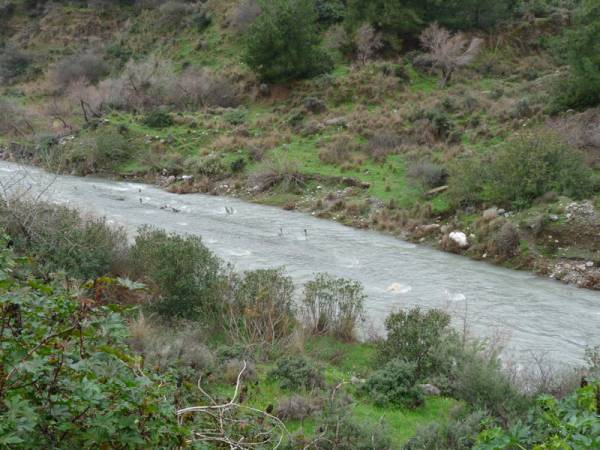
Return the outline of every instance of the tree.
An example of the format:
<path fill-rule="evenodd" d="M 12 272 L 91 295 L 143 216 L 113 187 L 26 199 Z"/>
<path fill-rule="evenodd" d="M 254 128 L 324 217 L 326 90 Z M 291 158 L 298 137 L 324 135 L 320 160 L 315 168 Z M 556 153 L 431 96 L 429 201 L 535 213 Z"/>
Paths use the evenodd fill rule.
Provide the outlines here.
<path fill-rule="evenodd" d="M 479 38 L 474 38 L 470 40 L 461 33 L 452 35 L 447 29 L 440 27 L 436 22 L 425 29 L 421 34 L 420 38 L 422 45 L 428 52 L 423 58 L 434 68 L 440 70 L 442 77 L 439 85 L 446 86 L 451 79 L 452 75 L 458 68 L 466 66 L 471 63 L 480 51 L 483 40 Z"/>
<path fill-rule="evenodd" d="M 600 33 L 600 4 L 595 0 L 585 0 L 577 12 L 574 19 L 575 25 L 572 29 L 566 32 L 565 37 L 559 48 L 560 53 L 566 55 L 566 60 L 570 67 L 569 75 L 565 81 L 559 84 L 558 92 L 554 101 L 553 109 L 557 111 L 569 108 L 584 108 L 600 104 L 600 41 L 598 37 Z"/>
<path fill-rule="evenodd" d="M 356 56 L 359 63 L 363 65 L 374 56 L 376 52 L 382 48 L 383 44 L 380 33 L 376 32 L 372 25 L 368 24 L 363 24 L 357 31 L 354 40 L 356 47 Z"/>
<path fill-rule="evenodd" d="M 299 79 L 312 77 L 332 69 L 332 62 L 329 56 L 320 46 L 320 40 L 317 23 L 317 13 L 315 7 L 314 0 L 262 0 L 261 5 L 261 14 L 248 31 L 245 61 L 264 81 L 273 82 L 284 82 Z"/>

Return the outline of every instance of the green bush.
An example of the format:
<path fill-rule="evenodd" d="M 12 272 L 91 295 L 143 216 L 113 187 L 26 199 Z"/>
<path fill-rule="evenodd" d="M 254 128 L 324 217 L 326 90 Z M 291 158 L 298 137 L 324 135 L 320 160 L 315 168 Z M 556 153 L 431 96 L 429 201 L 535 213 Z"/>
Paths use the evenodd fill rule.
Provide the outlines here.
<path fill-rule="evenodd" d="M 3 331 L 0 335 L 0 365 L 2 372 L 0 379 L 0 447 L 19 449 L 62 448 L 179 448 L 188 432 L 176 422 L 174 389 L 177 380 L 168 375 L 160 376 L 149 370 L 141 372 L 139 362 L 126 347 L 127 328 L 121 315 L 113 309 L 86 307 L 71 294 L 57 285 L 47 285 L 32 279 L 25 283 L 17 281 L 10 272 L 16 265 L 5 249 L 0 255 L 0 273 L 3 279 L 0 300 L 0 321 Z"/>
<path fill-rule="evenodd" d="M 64 270 L 69 276 L 85 281 L 109 274 L 125 259 L 127 251 L 127 236 L 124 229 L 109 226 L 104 218 L 87 217 L 83 220 L 78 211 L 59 206 L 22 202 L 3 204 L 0 210 L 0 221 L 11 237 L 17 252 L 33 256 L 37 263 L 37 268 L 43 275 Z"/>
<path fill-rule="evenodd" d="M 303 357 L 285 357 L 278 360 L 275 368 L 269 372 L 269 378 L 273 379 L 279 382 L 282 388 L 287 389 L 312 389 L 322 387 L 324 383 L 322 371 L 311 361 Z"/>
<path fill-rule="evenodd" d="M 459 414 L 455 414 L 447 421 L 439 423 L 433 423 L 423 427 L 419 427 L 414 436 L 403 446 L 403 450 L 471 450 L 477 439 L 478 434 L 484 430 L 486 425 L 490 420 L 487 414 L 482 411 L 475 411 L 470 413 L 466 413 L 465 408 L 461 408 Z"/>
<path fill-rule="evenodd" d="M 294 303 L 293 298 L 294 286 L 291 278 L 286 275 L 283 269 L 261 269 L 244 273 L 243 277 L 233 280 L 233 299 L 228 305 L 228 317 L 227 324 L 230 334 L 235 341 L 256 344 L 268 343 L 273 344 L 290 335 L 295 325 Z"/>
<path fill-rule="evenodd" d="M 302 302 L 304 315 L 313 334 L 328 334 L 346 340 L 354 339 L 357 325 L 364 316 L 364 303 L 366 296 L 360 283 L 341 278 L 335 278 L 327 274 L 318 274 L 315 279 L 307 283 L 304 288 L 304 296 Z"/>
<path fill-rule="evenodd" d="M 32 61 L 32 58 L 27 54 L 13 46 L 6 46 L 0 53 L 0 82 L 4 83 L 8 83 L 14 79 L 22 75 L 26 72 Z"/>
<path fill-rule="evenodd" d="M 142 226 L 138 231 L 135 242 L 130 251 L 129 261 L 133 276 L 144 280 L 154 288 L 159 298 L 151 305 L 153 309 L 166 318 L 178 317 L 211 319 L 222 308 L 222 278 L 220 274 L 221 262 L 210 250 L 203 245 L 200 238 L 196 236 L 182 236 L 174 234 L 167 234 L 165 231 Z"/>
<path fill-rule="evenodd" d="M 117 131 L 109 128 L 101 128 L 92 136 L 71 142 L 67 147 L 64 155 L 62 152 L 63 146 L 56 146 L 50 150 L 60 153 L 53 155 L 60 160 L 64 160 L 65 165 L 83 175 L 96 173 L 100 172 L 111 171 L 119 164 L 127 160 L 133 152 L 130 144 L 126 137 Z"/>
<path fill-rule="evenodd" d="M 395 359 L 400 359 L 415 365 L 416 376 L 420 379 L 424 377 L 447 371 L 446 365 L 451 363 L 449 355 L 440 351 L 444 342 L 454 339 L 455 334 L 450 327 L 450 315 L 442 310 L 434 309 L 427 311 L 421 311 L 418 307 L 410 310 L 390 314 L 385 321 L 387 336 L 378 346 L 378 360 L 385 363 Z"/>
<path fill-rule="evenodd" d="M 565 59 L 569 65 L 570 71 L 565 81 L 559 83 L 551 109 L 556 112 L 570 108 L 582 109 L 600 104 L 600 41 L 598 37 L 600 33 L 600 4 L 595 0 L 584 0 L 575 15 L 573 27 L 566 32 L 562 42 L 558 46 L 561 59 Z"/>
<path fill-rule="evenodd" d="M 519 421 L 506 429 L 498 427 L 485 430 L 480 433 L 476 443 L 473 448 L 477 450 L 525 448 L 546 449 L 595 449 L 600 448 L 600 419 L 599 410 L 600 386 L 596 383 L 582 388 L 565 399 L 560 401 L 550 396 L 546 395 L 540 397 L 535 408 L 534 407 L 524 422 Z"/>
<path fill-rule="evenodd" d="M 363 393 L 378 406 L 382 407 L 391 406 L 406 408 L 414 408 L 420 406 L 424 401 L 424 397 L 421 389 L 416 386 L 418 379 L 417 377 L 416 364 L 406 362 L 400 359 L 395 359 L 390 361 L 383 367 L 368 378 L 366 384 L 361 388 Z"/>
<path fill-rule="evenodd" d="M 173 118 L 167 112 L 160 110 L 153 110 L 152 112 L 145 116 L 142 123 L 148 127 L 158 129 L 170 127 L 174 124 Z"/>
<path fill-rule="evenodd" d="M 567 145 L 557 135 L 539 132 L 521 134 L 500 145 L 492 155 L 457 160 L 450 168 L 450 196 L 456 205 L 465 205 L 486 202 L 509 204 L 516 208 L 528 206 L 537 198 L 548 192 L 552 191 L 578 199 L 590 195 L 597 187 L 593 172 L 586 165 L 581 154 Z"/>
<path fill-rule="evenodd" d="M 285 82 L 293 80 L 312 77 L 329 71 L 333 66 L 331 58 L 320 47 L 320 36 L 317 24 L 317 16 L 314 0 L 263 0 L 260 5 L 262 13 L 251 26 L 247 35 L 245 61 L 264 81 L 273 82 Z"/>

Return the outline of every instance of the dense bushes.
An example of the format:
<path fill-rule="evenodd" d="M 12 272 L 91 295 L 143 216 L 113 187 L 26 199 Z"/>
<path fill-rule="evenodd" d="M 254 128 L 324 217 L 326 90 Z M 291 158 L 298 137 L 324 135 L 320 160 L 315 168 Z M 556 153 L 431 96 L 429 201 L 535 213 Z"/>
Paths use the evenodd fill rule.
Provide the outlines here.
<path fill-rule="evenodd" d="M 66 146 L 67 151 L 63 154 L 58 154 L 65 148 L 53 148 L 54 151 L 53 156 L 58 159 L 64 158 L 67 165 L 83 175 L 97 173 L 112 170 L 119 164 L 127 160 L 133 154 L 133 150 L 130 144 L 124 135 L 110 128 L 102 128 L 96 132 L 93 136 L 79 140 L 73 145 Z M 60 161 L 54 161 L 60 167 Z"/>
<path fill-rule="evenodd" d="M 484 202 L 509 203 L 516 207 L 523 207 L 528 205 L 535 199 L 550 191 L 578 198 L 588 195 L 597 187 L 593 174 L 585 164 L 581 155 L 561 141 L 556 135 L 544 133 L 526 133 L 514 137 L 497 148 L 493 153 L 482 158 L 460 159 L 455 162 L 450 170 L 450 194 L 456 204 L 471 204 Z"/>
<path fill-rule="evenodd" d="M 416 364 L 407 362 L 400 359 L 393 359 L 380 369 L 375 372 L 367 381 L 362 390 L 375 404 L 382 407 L 391 406 L 409 408 L 414 408 L 424 403 L 424 397 L 421 389 L 416 386 L 417 380 Z"/>
<path fill-rule="evenodd" d="M 328 334 L 346 340 L 354 339 L 357 325 L 364 317 L 364 303 L 366 296 L 360 283 L 340 278 L 335 278 L 326 274 L 318 274 L 315 279 L 305 284 L 302 303 L 306 323 L 312 333 L 317 334 Z"/>
<path fill-rule="evenodd" d="M 600 103 L 600 42 L 597 37 L 600 33 L 600 4 L 594 0 L 584 0 L 575 17 L 573 28 L 567 31 L 563 41 L 559 46 L 561 58 L 565 58 L 571 68 L 566 81 L 559 83 L 552 108 L 556 111 L 572 108 L 582 108 L 594 106 Z"/>
<path fill-rule="evenodd" d="M 11 237 L 17 251 L 36 257 L 38 271 L 45 275 L 54 272 L 65 271 L 69 276 L 87 280 L 111 273 L 126 258 L 127 238 L 124 229 L 109 226 L 104 219 L 91 217 L 82 219 L 78 211 L 56 206 L 23 202 L 9 203 L 4 202 L 0 211 L 0 221 Z"/>
<path fill-rule="evenodd" d="M 134 244 L 130 251 L 130 262 L 133 276 L 144 280 L 157 290 L 159 296 L 151 307 L 164 317 L 175 317 L 194 318 L 204 314 L 207 319 L 219 312 L 221 305 L 221 293 L 222 281 L 220 273 L 221 262 L 210 250 L 203 245 L 200 238 L 195 236 L 182 236 L 143 226 L 139 231 Z"/>
<path fill-rule="evenodd" d="M 311 77 L 326 72 L 332 68 L 331 58 L 319 47 L 320 38 L 317 26 L 317 17 L 314 0 L 274 0 L 261 2 L 261 14 L 251 26 L 246 37 L 247 41 L 245 61 L 263 80 L 271 82 L 282 82 Z"/>
<path fill-rule="evenodd" d="M 269 377 L 279 382 L 283 389 L 289 389 L 300 388 L 305 389 L 314 389 L 322 386 L 324 382 L 323 376 L 320 370 L 314 366 L 314 363 L 302 357 L 285 357 L 278 360 L 276 367 L 269 373 Z"/>
<path fill-rule="evenodd" d="M 23 285 L 12 276 L 11 271 L 15 265 L 10 254 L 3 250 L 1 257 L 2 291 L 0 297 L 0 321 L 3 331 L 0 335 L 0 366 L 3 370 L 0 379 L 0 446 L 8 448 L 33 449 L 40 448 L 87 448 L 91 445 L 109 448 L 175 448 L 183 443 L 184 430 L 177 424 L 174 405 L 174 391 L 175 381 L 168 376 L 161 377 L 150 371 L 141 372 L 136 358 L 131 355 L 125 343 L 127 328 L 120 314 L 106 308 L 90 308 L 57 285 L 46 285 L 33 279 Z"/>

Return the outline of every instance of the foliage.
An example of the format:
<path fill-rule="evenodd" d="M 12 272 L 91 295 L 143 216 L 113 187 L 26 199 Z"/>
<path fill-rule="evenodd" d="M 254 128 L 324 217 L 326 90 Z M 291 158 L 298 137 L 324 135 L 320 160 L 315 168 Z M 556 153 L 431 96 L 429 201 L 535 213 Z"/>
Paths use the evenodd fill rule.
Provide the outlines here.
<path fill-rule="evenodd" d="M 9 45 L 0 51 L 0 82 L 7 83 L 22 75 L 26 72 L 32 61 L 31 56 L 15 47 Z"/>
<path fill-rule="evenodd" d="M 447 362 L 448 355 L 440 355 L 439 350 L 444 340 L 451 339 L 453 333 L 450 327 L 450 315 L 442 310 L 434 309 L 424 312 L 417 307 L 407 311 L 400 311 L 389 315 L 384 322 L 388 337 L 378 345 L 378 359 L 383 362 L 387 362 L 397 358 L 415 364 L 415 372 L 418 379 L 428 375 L 439 373 Z"/>
<path fill-rule="evenodd" d="M 172 126 L 174 122 L 171 116 L 166 112 L 159 109 L 151 111 L 148 115 L 144 117 L 143 123 L 147 126 L 153 128 L 158 128 L 156 129 L 164 128 Z"/>
<path fill-rule="evenodd" d="M 128 159 L 132 153 L 132 146 L 124 135 L 113 129 L 99 129 L 92 137 L 84 138 L 69 146 L 64 158 L 67 165 L 81 174 L 87 174 L 113 170 L 116 165 Z M 55 152 L 61 152 L 61 147 L 54 147 Z M 61 159 L 62 155 L 55 155 L 57 157 Z"/>
<path fill-rule="evenodd" d="M 120 314 L 105 308 L 91 309 L 57 286 L 43 284 L 37 280 L 19 281 L 11 275 L 11 266 L 15 263 L 5 249 L 1 258 L 2 287 L 0 293 L 0 322 L 2 326 L 0 337 L 0 373 L 0 447 L 26 449 L 49 448 L 104 448 L 177 447 L 183 443 L 183 431 L 177 423 L 173 403 L 174 380 L 167 376 L 159 377 L 153 373 L 140 371 L 138 360 L 130 355 L 125 342 L 127 330 Z"/>
<path fill-rule="evenodd" d="M 552 107 L 555 112 L 571 108 L 579 109 L 600 104 L 600 42 L 598 38 L 600 31 L 600 4 L 594 0 L 585 0 L 577 10 L 572 28 L 566 31 L 562 42 L 559 46 L 560 55 L 565 58 L 569 65 L 570 71 L 566 80 L 558 85 Z"/>
<path fill-rule="evenodd" d="M 4 202 L 0 211 L 0 220 L 12 239 L 16 250 L 35 258 L 37 270 L 46 275 L 52 272 L 65 271 L 67 275 L 85 281 L 111 273 L 114 266 L 124 259 L 127 249 L 127 236 L 122 228 L 110 227 L 103 218 L 90 217 L 83 219 L 78 211 L 59 206 L 16 201 L 18 202 Z"/>
<path fill-rule="evenodd" d="M 304 295 L 302 302 L 304 315 L 312 332 L 316 334 L 329 334 L 345 340 L 352 340 L 355 336 L 356 327 L 364 315 L 364 303 L 366 296 L 360 283 L 341 278 L 336 278 L 327 274 L 318 274 L 315 279 L 305 284 Z"/>
<path fill-rule="evenodd" d="M 598 384 L 592 384 L 582 388 L 565 399 L 559 401 L 548 395 L 541 396 L 525 422 L 518 422 L 506 430 L 498 427 L 483 431 L 478 435 L 477 444 L 473 447 L 478 450 L 495 450 L 519 448 L 532 448 L 538 450 L 563 449 L 585 449 L 600 448 L 600 417 L 598 413 L 600 393 Z"/>
<path fill-rule="evenodd" d="M 592 171 L 585 165 L 582 155 L 568 146 L 556 135 L 549 133 L 539 132 L 520 134 L 499 146 L 494 153 L 482 159 L 458 160 L 450 169 L 450 194 L 456 204 L 469 204 L 485 202 L 510 203 L 516 207 L 527 207 L 533 200 L 551 191 L 577 198 L 583 198 L 596 188 Z"/>
<path fill-rule="evenodd" d="M 437 423 L 432 423 L 426 426 L 418 428 L 415 436 L 408 441 L 403 448 L 407 450 L 468 450 L 472 449 L 479 433 L 483 431 L 490 419 L 485 412 L 477 410 L 467 414 L 464 408 L 460 408 L 459 414 L 454 415 L 451 419 L 445 422 Z"/>
<path fill-rule="evenodd" d="M 421 405 L 424 400 L 422 390 L 416 386 L 417 378 L 416 364 L 406 362 L 400 359 L 393 359 L 384 366 L 369 377 L 362 389 L 363 393 L 379 407 L 392 406 L 407 408 L 414 408 Z"/>
<path fill-rule="evenodd" d="M 247 272 L 239 279 L 233 280 L 233 298 L 229 303 L 226 317 L 227 327 L 231 336 L 238 342 L 244 342 L 256 344 L 265 343 L 273 344 L 286 337 L 292 332 L 295 322 L 293 295 L 294 287 L 291 278 L 285 275 L 284 269 L 262 269 Z"/>
<path fill-rule="evenodd" d="M 64 58 L 57 63 L 52 69 L 51 78 L 54 83 L 59 90 L 64 90 L 72 83 L 82 80 L 89 83 L 95 84 L 102 78 L 107 75 L 109 71 L 108 67 L 101 57 L 92 53 L 85 53 L 83 54 L 75 55 Z"/>
<path fill-rule="evenodd" d="M 158 298 L 152 303 L 152 308 L 164 317 L 171 318 L 179 317 L 188 318 L 207 317 L 214 316 L 222 308 L 222 278 L 220 274 L 221 262 L 208 248 L 203 245 L 200 238 L 195 236 L 182 236 L 143 226 L 138 231 L 134 244 L 131 249 L 129 261 L 134 277 L 143 279 L 155 289 Z"/>
<path fill-rule="evenodd" d="M 329 56 L 319 47 L 320 39 L 317 27 L 317 17 L 314 0 L 274 0 L 261 2 L 261 14 L 248 30 L 247 38 L 245 61 L 263 80 L 271 82 L 282 82 L 311 77 L 326 72 L 332 68 L 332 63 Z"/>
<path fill-rule="evenodd" d="M 311 361 L 303 357 L 283 357 L 278 360 L 275 368 L 270 371 L 269 376 L 272 379 L 277 380 L 283 389 L 314 389 L 322 386 L 324 381 L 321 370 Z"/>

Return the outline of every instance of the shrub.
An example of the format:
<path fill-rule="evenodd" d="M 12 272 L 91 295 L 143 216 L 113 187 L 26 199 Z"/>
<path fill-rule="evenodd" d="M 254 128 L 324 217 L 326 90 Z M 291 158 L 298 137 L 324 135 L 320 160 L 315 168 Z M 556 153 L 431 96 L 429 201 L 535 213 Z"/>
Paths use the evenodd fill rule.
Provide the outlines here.
<path fill-rule="evenodd" d="M 356 47 L 356 57 L 359 62 L 364 65 L 369 60 L 380 50 L 383 45 L 380 34 L 376 32 L 374 28 L 369 24 L 363 24 L 356 32 L 354 39 L 354 43 Z"/>
<path fill-rule="evenodd" d="M 245 61 L 264 81 L 275 82 L 282 82 L 311 77 L 329 71 L 333 65 L 330 57 L 319 47 L 320 37 L 317 26 L 317 19 L 314 0 L 276 0 L 266 1 L 262 0 L 261 5 L 262 13 L 253 24 L 248 31 Z"/>
<path fill-rule="evenodd" d="M 263 192 L 276 186 L 281 186 L 284 191 L 295 191 L 304 186 L 304 176 L 300 173 L 299 168 L 296 162 L 286 158 L 281 157 L 279 158 L 271 159 L 263 163 L 249 178 L 249 182 L 253 189 L 259 192 Z"/>
<path fill-rule="evenodd" d="M 27 133 L 29 129 L 27 123 L 26 111 L 17 103 L 8 99 L 0 98 L 0 133 L 7 134 L 16 134 L 22 137 Z"/>
<path fill-rule="evenodd" d="M 363 393 L 369 397 L 376 405 L 381 407 L 392 406 L 406 408 L 414 408 L 420 406 L 425 401 L 421 389 L 416 386 L 417 378 L 416 364 L 403 361 L 399 359 L 395 359 L 390 361 L 383 367 L 370 376 L 362 389 Z"/>
<path fill-rule="evenodd" d="M 201 69 L 192 68 L 188 68 L 178 77 L 170 89 L 169 100 L 178 107 L 183 108 L 221 107 L 226 108 L 237 107 L 240 103 L 240 94 L 238 88 L 232 81 L 222 74 L 217 74 L 213 70 L 205 68 Z"/>
<path fill-rule="evenodd" d="M 0 298 L 0 321 L 4 327 L 0 337 L 0 366 L 3 370 L 0 386 L 0 441 L 6 448 L 86 448 L 92 444 L 107 448 L 177 448 L 189 431 L 178 424 L 174 413 L 176 380 L 169 375 L 159 375 L 146 369 L 141 375 L 138 359 L 133 356 L 125 343 L 127 329 L 122 317 L 116 310 L 102 307 L 91 308 L 76 299 L 72 292 L 65 291 L 58 285 L 46 285 L 42 281 L 31 279 L 21 283 L 10 275 L 15 263 L 5 249 L 0 269 L 3 280 L 3 294 Z M 28 272 L 27 266 L 19 268 Z"/>
<path fill-rule="evenodd" d="M 410 177 L 415 179 L 422 183 L 426 188 L 435 188 L 443 185 L 446 183 L 448 176 L 448 172 L 445 167 L 428 161 L 422 161 L 410 167 L 408 174 Z"/>
<path fill-rule="evenodd" d="M 537 132 L 521 134 L 501 145 L 494 154 L 482 159 L 460 160 L 450 168 L 450 194 L 456 204 L 471 204 L 486 201 L 496 203 L 510 203 L 517 208 L 527 206 L 534 200 L 547 192 L 553 191 L 576 198 L 581 198 L 593 192 L 596 187 L 592 171 L 585 165 L 582 155 L 568 146 L 557 135 Z"/>
<path fill-rule="evenodd" d="M 174 122 L 171 116 L 167 112 L 160 110 L 155 110 L 143 118 L 143 124 L 149 127 L 158 129 L 173 126 Z"/>
<path fill-rule="evenodd" d="M 474 449 L 482 450 L 492 448 L 504 449 L 509 448 L 598 448 L 600 444 L 600 417 L 598 416 L 600 387 L 596 382 L 580 389 L 566 399 L 559 401 L 552 397 L 547 395 L 539 397 L 536 407 L 531 410 L 526 421 L 515 423 L 506 429 L 498 427 L 482 431 L 479 435 Z"/>
<path fill-rule="evenodd" d="M 195 5 L 176 0 L 169 0 L 159 6 L 158 11 L 157 27 L 165 31 L 169 31 L 173 29 L 182 27 L 195 11 Z"/>
<path fill-rule="evenodd" d="M 203 245 L 200 238 L 195 236 L 182 236 L 147 227 L 143 227 L 138 230 L 138 234 L 130 251 L 130 265 L 134 276 L 142 279 L 155 288 L 158 298 L 151 307 L 161 315 L 168 318 L 182 317 L 187 318 L 197 318 L 201 316 L 209 319 L 222 308 L 221 291 L 220 261 L 210 250 Z"/>
<path fill-rule="evenodd" d="M 98 82 L 102 78 L 107 75 L 109 71 L 108 67 L 104 62 L 101 57 L 92 53 L 84 53 L 67 57 L 59 61 L 53 68 L 50 75 L 52 81 L 59 90 L 64 91 L 68 85 L 76 81 L 83 80 L 89 83 L 94 84 Z"/>
<path fill-rule="evenodd" d="M 230 334 L 236 342 L 261 343 L 273 344 L 291 333 L 295 320 L 293 304 L 293 294 L 294 288 L 292 280 L 285 274 L 283 269 L 269 269 L 246 272 L 241 279 L 234 281 L 233 299 L 228 306 L 227 324 Z"/>
<path fill-rule="evenodd" d="M 570 71 L 566 80 L 558 85 L 551 109 L 556 112 L 570 108 L 582 108 L 594 106 L 600 103 L 600 43 L 597 38 L 600 32 L 600 4 L 594 0 L 583 0 L 575 15 L 574 26 L 565 33 L 564 40 L 559 47 L 560 55 L 569 63 Z"/>
<path fill-rule="evenodd" d="M 504 259 L 513 257 L 519 249 L 520 236 L 517 227 L 508 221 L 501 221 L 499 224 L 499 228 L 493 232 L 488 247 L 488 252 L 499 257 Z"/>
<path fill-rule="evenodd" d="M 355 140 L 347 136 L 342 136 L 329 144 L 326 148 L 319 152 L 319 158 L 324 164 L 338 165 L 340 166 L 346 163 L 350 162 L 353 152 L 358 149 L 358 145 L 356 144 Z"/>
<path fill-rule="evenodd" d="M 25 73 L 32 61 L 32 58 L 27 54 L 13 46 L 6 46 L 0 53 L 0 82 L 6 84 Z"/>
<path fill-rule="evenodd" d="M 321 370 L 315 366 L 312 362 L 302 357 L 285 357 L 278 360 L 275 368 L 269 372 L 269 377 L 279 382 L 284 389 L 313 389 L 323 386 L 324 380 Z"/>
<path fill-rule="evenodd" d="M 417 378 L 435 374 L 444 371 L 448 355 L 440 355 L 438 351 L 441 347 L 443 342 L 453 337 L 453 332 L 450 328 L 450 315 L 442 310 L 434 309 L 424 312 L 417 307 L 410 310 L 390 314 L 384 321 L 388 337 L 378 345 L 378 359 L 383 362 L 387 362 L 397 358 L 414 364 Z"/>
<path fill-rule="evenodd" d="M 289 420 L 303 420 L 315 414 L 320 409 L 320 405 L 314 399 L 297 395 L 292 395 L 294 396 L 284 398 L 278 401 L 274 411 L 274 415 L 282 420 L 288 421 Z"/>
<path fill-rule="evenodd" d="M 419 427 L 414 436 L 403 447 L 404 450 L 468 450 L 472 449 L 477 439 L 478 434 L 485 429 L 485 424 L 490 420 L 487 414 L 482 411 L 475 411 L 467 414 L 462 407 L 459 414 L 453 414 L 450 420 L 439 423 L 434 423 L 424 426 Z"/>
<path fill-rule="evenodd" d="M 109 226 L 105 219 L 92 217 L 82 218 L 78 211 L 59 206 L 38 203 L 17 201 L 8 203 L 4 202 L 0 211 L 2 224 L 13 240 L 15 248 L 19 252 L 33 256 L 37 263 L 38 270 L 45 275 L 53 272 L 64 271 L 70 276 L 85 281 L 111 273 L 114 267 L 120 264 L 126 256 L 127 248 L 127 237 L 124 229 Z"/>
<path fill-rule="evenodd" d="M 398 148 L 402 142 L 402 138 L 398 134 L 387 131 L 376 131 L 370 138 L 367 145 L 370 154 L 376 162 L 383 162 L 387 156 Z"/>
<path fill-rule="evenodd" d="M 357 325 L 364 315 L 364 303 L 366 296 L 360 283 L 341 278 L 336 278 L 327 274 L 318 274 L 315 279 L 307 283 L 304 288 L 304 296 L 302 301 L 304 315 L 307 321 L 308 326 L 312 333 L 319 334 L 329 334 L 345 340 L 354 340 Z"/>
<path fill-rule="evenodd" d="M 110 171 L 117 165 L 128 159 L 133 152 L 127 139 L 120 133 L 111 129 L 100 129 L 93 137 L 74 142 L 66 154 L 67 165 L 78 170 L 82 174 L 98 173 L 104 171 Z"/>

